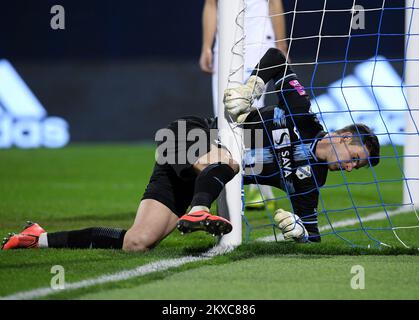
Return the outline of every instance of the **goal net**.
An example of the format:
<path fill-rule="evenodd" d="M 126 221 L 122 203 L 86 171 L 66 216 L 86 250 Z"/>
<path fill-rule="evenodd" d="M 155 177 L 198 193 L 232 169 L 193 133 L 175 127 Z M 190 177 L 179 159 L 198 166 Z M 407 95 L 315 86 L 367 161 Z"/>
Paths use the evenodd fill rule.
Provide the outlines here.
<path fill-rule="evenodd" d="M 311 111 L 316 114 L 325 131 L 332 132 L 349 124 L 364 123 L 373 129 L 381 144 L 380 161 L 379 166 L 347 172 L 341 170 L 328 174 L 327 184 L 319 188 L 320 194 L 317 215 L 322 241 L 342 241 L 354 246 L 388 246 L 419 247 L 419 217 L 417 211 L 419 204 L 419 2 L 415 0 L 357 0 L 302 0 L 284 1 L 284 11 L 279 13 L 253 9 L 256 4 L 266 2 L 265 8 L 269 8 L 270 1 L 249 1 L 235 0 L 233 16 L 222 16 L 224 0 L 220 0 L 219 33 L 222 38 L 223 28 L 229 28 L 232 37 L 228 45 L 220 49 L 220 58 L 224 56 L 225 73 L 220 72 L 219 97 L 224 89 L 246 79 L 248 64 L 246 58 L 248 52 L 258 52 L 260 58 L 265 53 L 271 39 L 267 32 L 273 18 L 282 17 L 287 21 L 286 39 L 276 39 L 274 45 L 279 47 L 280 42 L 287 42 L 287 62 L 297 73 L 300 81 L 311 98 Z M 293 211 L 289 195 L 280 190 L 266 191 L 266 187 L 260 185 L 243 187 L 244 193 L 242 206 L 238 205 L 241 201 L 237 183 L 234 190 L 236 204 L 227 209 L 230 216 L 239 216 L 243 223 L 244 240 L 278 240 L 282 237 L 273 219 L 276 208 Z M 268 86 L 258 107 L 278 104 L 276 96 L 280 91 Z M 237 131 L 229 137 L 243 155 L 243 144 Z M 237 60 L 237 56 L 242 56 L 242 69 L 237 67 Z M 241 230 L 236 237 L 236 244 L 242 240 Z M 236 129 L 234 123 L 227 123 L 227 128 Z M 242 229 L 236 222 L 235 230 Z M 251 31 L 258 25 L 258 32 Z M 241 70 L 241 75 L 237 77 L 237 70 Z M 229 25 L 222 22 L 230 19 Z M 220 117 L 225 111 L 220 108 Z"/>

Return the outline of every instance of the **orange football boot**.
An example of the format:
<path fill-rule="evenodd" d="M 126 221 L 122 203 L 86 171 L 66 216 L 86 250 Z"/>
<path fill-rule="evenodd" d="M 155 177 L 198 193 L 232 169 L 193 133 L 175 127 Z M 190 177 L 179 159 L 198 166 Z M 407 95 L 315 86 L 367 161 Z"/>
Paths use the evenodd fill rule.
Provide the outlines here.
<path fill-rule="evenodd" d="M 19 234 L 9 233 L 9 236 L 3 239 L 2 250 L 6 250 L 24 248 L 38 248 L 38 240 L 40 235 L 46 231 L 36 223 L 28 221 L 23 231 Z"/>
<path fill-rule="evenodd" d="M 181 217 L 178 221 L 177 226 L 178 230 L 183 233 L 188 233 L 196 231 L 205 231 L 213 235 L 222 235 L 230 233 L 232 230 L 232 226 L 230 222 L 226 219 L 219 216 L 213 215 L 206 211 L 197 211 L 197 212 L 186 214 Z"/>

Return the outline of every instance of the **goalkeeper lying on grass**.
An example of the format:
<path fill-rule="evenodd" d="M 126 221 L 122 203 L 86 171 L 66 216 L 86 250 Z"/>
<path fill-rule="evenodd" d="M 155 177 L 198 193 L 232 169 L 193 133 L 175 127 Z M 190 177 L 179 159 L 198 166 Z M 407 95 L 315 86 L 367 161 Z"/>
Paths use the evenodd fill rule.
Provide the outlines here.
<path fill-rule="evenodd" d="M 342 170 L 349 171 L 369 165 L 374 167 L 379 161 L 379 141 L 367 126 L 360 124 L 351 125 L 332 133 L 326 133 L 314 114 L 310 113 L 310 99 L 291 68 L 286 66 L 283 54 L 278 49 L 269 49 L 260 61 L 259 72 L 255 70 L 245 85 L 226 90 L 224 99 L 226 110 L 241 123 L 245 130 L 263 130 L 263 148 L 256 149 L 256 141 L 251 141 L 244 158 L 244 167 L 250 169 L 261 163 L 261 173 L 244 176 L 244 183 L 257 183 L 274 186 L 287 192 L 292 204 L 293 213 L 278 209 L 274 217 L 285 238 L 301 242 L 320 240 L 317 222 L 318 189 L 325 184 L 328 170 Z M 210 131 L 216 128 L 216 119 L 206 119 L 194 117 L 186 117 L 172 123 L 165 129 L 169 131 L 166 141 L 159 144 L 155 167 L 139 207 L 134 223 L 128 231 L 112 228 L 95 227 L 81 230 L 47 233 L 37 224 L 30 224 L 19 234 L 12 234 L 4 240 L 3 249 L 47 247 L 58 248 L 111 248 L 132 251 L 144 251 L 154 247 L 177 227 L 183 233 L 202 230 L 215 235 L 228 234 L 232 229 L 230 222 L 224 218 L 210 214 L 209 209 L 224 187 L 239 171 L 239 165 L 233 160 L 229 151 L 211 138 Z M 266 107 L 252 111 L 252 102 L 262 94 L 265 83 L 274 80 L 278 93 L 278 106 Z M 195 149 L 197 140 L 189 141 L 189 133 L 194 133 L 203 148 Z M 173 159 L 165 162 L 161 159 Z M 185 214 L 190 205 L 190 212 Z"/>

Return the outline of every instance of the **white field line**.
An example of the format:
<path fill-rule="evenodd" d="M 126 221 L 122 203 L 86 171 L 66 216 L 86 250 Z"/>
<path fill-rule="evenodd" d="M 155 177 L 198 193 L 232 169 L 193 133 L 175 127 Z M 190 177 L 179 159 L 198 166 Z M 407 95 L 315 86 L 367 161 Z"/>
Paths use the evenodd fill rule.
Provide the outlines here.
<path fill-rule="evenodd" d="M 61 290 L 53 289 L 50 287 L 41 288 L 28 291 L 24 291 L 0 298 L 0 300 L 26 300 L 35 299 L 47 296 L 51 294 L 56 294 L 65 291 L 90 287 L 96 285 L 121 281 L 140 276 L 169 269 L 170 268 L 178 267 L 187 263 L 203 260 L 208 258 L 204 256 L 196 257 L 190 256 L 186 256 L 181 258 L 163 260 L 147 264 L 136 268 L 94 278 L 72 283 L 66 283 L 65 288 Z"/>
<path fill-rule="evenodd" d="M 147 264 L 130 270 L 126 270 L 112 274 L 84 280 L 77 282 L 66 284 L 63 290 L 52 289 L 51 287 L 47 287 L 26 291 L 19 292 L 8 296 L 0 297 L 0 300 L 26 300 L 35 299 L 62 292 L 72 290 L 84 288 L 106 283 L 122 281 L 156 272 L 167 270 L 167 269 L 181 266 L 188 263 L 204 260 L 222 254 L 226 253 L 234 249 L 234 247 L 223 247 L 217 246 L 198 257 L 189 256 L 173 259 L 167 259 Z M 363 218 L 363 221 L 373 221 L 383 219 L 387 217 L 385 212 L 379 212 Z M 334 223 L 335 228 L 353 225 L 360 222 L 358 219 L 349 219 Z M 393 216 L 410 211 L 404 208 L 402 208 L 388 213 L 389 216 Z M 257 239 L 259 241 L 269 242 L 270 241 L 275 241 L 275 237 L 271 236 Z M 327 225 L 319 228 L 321 231 L 326 231 L 331 229 L 331 225 Z"/>
<path fill-rule="evenodd" d="M 181 266 L 188 263 L 209 259 L 215 256 L 227 253 L 233 250 L 234 246 L 216 246 L 200 256 L 187 256 L 179 258 L 162 260 L 144 265 L 130 270 L 125 270 L 115 273 L 72 283 L 66 283 L 64 289 L 60 290 L 54 289 L 47 287 L 26 291 L 19 292 L 8 296 L 0 297 L 0 300 L 27 300 L 36 299 L 50 295 L 59 293 L 66 291 L 84 288 L 106 283 L 122 281 L 156 272 L 167 270 L 167 269 Z"/>
<path fill-rule="evenodd" d="M 386 219 L 388 214 L 389 217 L 413 211 L 411 208 L 402 207 L 392 211 L 387 211 L 387 214 L 383 211 L 372 214 L 362 218 L 362 222 L 374 221 Z M 358 224 L 360 222 L 358 218 L 349 219 L 335 222 L 333 222 L 333 227 L 338 228 L 350 226 Z M 262 237 L 255 240 L 265 242 L 270 242 L 275 241 L 275 236 L 268 236 L 266 237 Z M 330 224 L 319 227 L 319 231 L 322 232 L 327 231 L 332 229 L 332 226 Z M 280 237 L 277 238 L 280 239 Z"/>

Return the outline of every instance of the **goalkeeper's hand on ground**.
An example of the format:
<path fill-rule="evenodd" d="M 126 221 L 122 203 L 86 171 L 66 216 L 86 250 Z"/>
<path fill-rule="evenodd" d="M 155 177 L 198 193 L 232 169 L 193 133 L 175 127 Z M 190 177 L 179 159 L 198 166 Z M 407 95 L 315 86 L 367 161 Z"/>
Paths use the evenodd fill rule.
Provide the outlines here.
<path fill-rule="evenodd" d="M 285 240 L 293 240 L 297 242 L 308 242 L 308 233 L 301 220 L 298 215 L 296 215 L 282 209 L 278 209 L 275 213 L 274 219 L 277 224 L 279 228 L 283 234 Z"/>
<path fill-rule="evenodd" d="M 265 84 L 263 80 L 259 77 L 252 75 L 245 84 L 235 88 L 226 89 L 224 93 L 224 100 L 225 108 L 230 115 L 237 118 L 238 122 L 243 122 L 247 116 L 240 116 L 252 111 L 251 108 L 254 100 L 259 99 L 262 94 L 264 90 Z"/>

